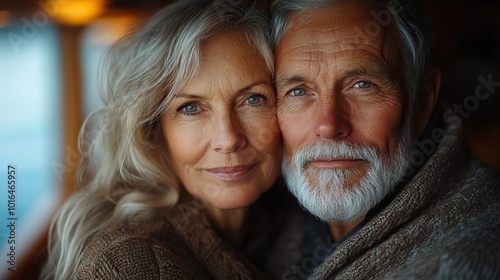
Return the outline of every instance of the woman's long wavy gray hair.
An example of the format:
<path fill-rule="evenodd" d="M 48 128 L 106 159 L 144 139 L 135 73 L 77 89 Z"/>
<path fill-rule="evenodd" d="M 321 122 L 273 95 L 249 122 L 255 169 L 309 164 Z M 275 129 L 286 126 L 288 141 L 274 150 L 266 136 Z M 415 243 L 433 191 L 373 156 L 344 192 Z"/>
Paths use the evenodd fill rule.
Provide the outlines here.
<path fill-rule="evenodd" d="M 172 207 L 177 202 L 181 186 L 170 165 L 170 160 L 163 142 L 159 125 L 159 118 L 176 93 L 193 78 L 199 68 L 200 62 L 201 45 L 204 40 L 226 31 L 235 31 L 246 37 L 250 46 L 254 47 L 263 57 L 272 76 L 273 70 L 273 59 L 269 41 L 269 23 L 266 17 L 246 1 L 222 0 L 182 0 L 163 9 L 144 27 L 125 36 L 111 47 L 103 63 L 105 75 L 101 84 L 105 107 L 88 117 L 80 133 L 80 150 L 82 158 L 78 171 L 77 183 L 79 190 L 69 198 L 59 210 L 51 227 L 49 242 L 48 259 L 42 275 L 42 279 L 74 279 L 77 265 L 80 261 L 86 240 L 96 232 L 119 220 L 126 220 L 148 215 L 152 210 Z"/>

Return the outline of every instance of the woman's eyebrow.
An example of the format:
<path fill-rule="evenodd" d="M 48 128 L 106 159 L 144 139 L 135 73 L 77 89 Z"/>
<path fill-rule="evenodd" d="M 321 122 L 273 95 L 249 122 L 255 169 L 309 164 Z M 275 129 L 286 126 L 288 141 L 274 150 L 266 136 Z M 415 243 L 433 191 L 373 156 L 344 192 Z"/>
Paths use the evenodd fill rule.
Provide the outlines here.
<path fill-rule="evenodd" d="M 203 96 L 191 93 L 189 93 L 181 92 L 177 94 L 173 97 L 176 98 L 193 99 L 203 99 Z"/>
<path fill-rule="evenodd" d="M 251 89 L 256 86 L 263 85 L 267 85 L 272 86 L 272 83 L 269 81 L 256 81 L 258 82 L 254 82 L 244 87 L 237 91 L 237 93 L 242 93 L 247 91 Z"/>
<path fill-rule="evenodd" d="M 200 94 L 183 92 L 179 92 L 173 97 L 176 98 L 180 98 L 194 100 L 201 100 L 206 99 L 206 96 Z M 237 95 L 238 94 L 244 93 L 252 88 L 260 85 L 267 85 L 272 87 L 272 82 L 268 81 L 258 81 L 250 84 L 236 91 Z"/>

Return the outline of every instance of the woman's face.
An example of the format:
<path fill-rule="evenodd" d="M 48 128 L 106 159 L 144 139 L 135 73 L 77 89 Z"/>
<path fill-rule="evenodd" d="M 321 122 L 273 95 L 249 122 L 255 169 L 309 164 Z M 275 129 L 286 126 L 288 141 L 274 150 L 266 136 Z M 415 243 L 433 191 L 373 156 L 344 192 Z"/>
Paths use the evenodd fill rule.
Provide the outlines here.
<path fill-rule="evenodd" d="M 279 174 L 282 156 L 281 137 L 275 113 L 275 95 L 268 68 L 259 53 L 251 48 L 243 36 L 233 32 L 227 32 L 205 41 L 202 45 L 202 55 L 201 68 L 192 82 L 187 84 L 175 97 L 161 118 L 162 132 L 177 175 L 188 192 L 194 196 L 222 209 L 233 209 L 250 205 L 263 193 L 269 189 Z"/>

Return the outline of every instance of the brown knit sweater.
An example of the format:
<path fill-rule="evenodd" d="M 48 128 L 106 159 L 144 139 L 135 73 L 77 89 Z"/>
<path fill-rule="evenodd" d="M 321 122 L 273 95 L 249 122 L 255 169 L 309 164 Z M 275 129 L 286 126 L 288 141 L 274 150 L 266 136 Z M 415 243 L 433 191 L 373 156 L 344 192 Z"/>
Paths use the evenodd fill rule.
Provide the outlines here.
<path fill-rule="evenodd" d="M 447 126 L 445 136 L 436 151 L 419 171 L 386 207 L 357 232 L 341 244 L 314 272 L 312 279 L 500 279 L 500 181 L 498 176 L 467 156 L 462 145 L 462 138 L 459 128 L 456 124 Z M 300 277 L 289 274 L 282 279 L 300 279 Z"/>
<path fill-rule="evenodd" d="M 151 216 L 140 222 L 117 223 L 111 227 L 99 232 L 88 241 L 82 260 L 78 267 L 77 279 L 222 279 L 259 279 L 263 278 L 260 273 L 255 267 L 228 244 L 224 242 L 209 224 L 199 205 L 193 199 L 187 199 L 169 211 Z"/>

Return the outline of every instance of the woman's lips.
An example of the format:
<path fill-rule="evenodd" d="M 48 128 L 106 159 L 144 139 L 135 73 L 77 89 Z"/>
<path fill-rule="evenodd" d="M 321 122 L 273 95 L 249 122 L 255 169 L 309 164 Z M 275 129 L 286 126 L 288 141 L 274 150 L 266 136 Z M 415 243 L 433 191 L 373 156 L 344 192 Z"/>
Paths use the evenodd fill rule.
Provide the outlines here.
<path fill-rule="evenodd" d="M 210 175 L 220 180 L 229 182 L 233 181 L 237 181 L 243 179 L 249 175 L 256 165 L 257 164 L 253 164 L 251 165 L 241 165 L 237 166 L 219 167 L 215 168 L 205 169 Z"/>

